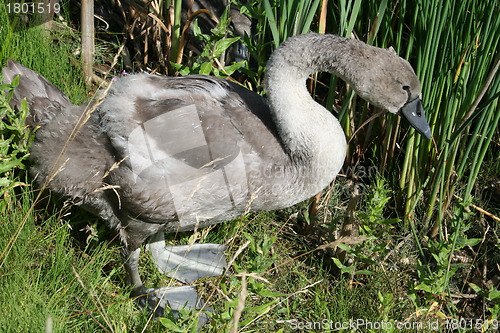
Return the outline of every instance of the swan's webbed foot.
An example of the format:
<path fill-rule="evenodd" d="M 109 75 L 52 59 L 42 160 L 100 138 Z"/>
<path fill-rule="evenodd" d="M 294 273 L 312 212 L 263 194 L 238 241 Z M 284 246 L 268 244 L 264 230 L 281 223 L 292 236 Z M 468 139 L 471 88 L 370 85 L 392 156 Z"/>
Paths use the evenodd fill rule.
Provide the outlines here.
<path fill-rule="evenodd" d="M 225 246 L 214 244 L 195 244 L 191 246 L 165 246 L 163 231 L 152 237 L 148 247 L 159 270 L 166 275 L 186 283 L 190 283 L 204 277 L 221 276 L 225 271 L 227 266 L 224 253 Z M 205 312 L 211 312 L 211 308 L 205 305 L 193 286 L 154 288 L 148 288 L 144 287 L 140 277 L 138 267 L 140 248 L 130 251 L 126 248 L 122 248 L 122 254 L 127 272 L 128 284 L 134 287 L 132 294 L 140 308 L 146 308 L 154 312 L 156 317 L 164 316 L 167 307 L 171 309 L 175 319 L 177 319 L 180 309 L 193 310 L 200 310 L 198 316 L 198 329 L 210 319 Z"/>
<path fill-rule="evenodd" d="M 185 283 L 190 283 L 202 278 L 219 276 L 223 275 L 227 267 L 224 251 L 226 246 L 217 244 L 197 244 L 177 246 L 166 246 L 163 231 L 152 237 L 148 245 L 150 252 L 157 267 L 161 273 Z"/>
<path fill-rule="evenodd" d="M 161 317 L 165 315 L 165 311 L 167 307 L 171 309 L 174 319 L 178 319 L 180 309 L 193 310 L 200 310 L 198 316 L 198 328 L 208 322 L 209 318 L 203 311 L 212 312 L 211 308 L 205 305 L 204 301 L 198 295 L 194 287 L 190 286 L 154 288 L 146 288 L 142 286 L 133 291 L 131 295 L 135 300 L 140 308 L 142 309 L 146 308 L 154 313 L 155 317 Z"/>

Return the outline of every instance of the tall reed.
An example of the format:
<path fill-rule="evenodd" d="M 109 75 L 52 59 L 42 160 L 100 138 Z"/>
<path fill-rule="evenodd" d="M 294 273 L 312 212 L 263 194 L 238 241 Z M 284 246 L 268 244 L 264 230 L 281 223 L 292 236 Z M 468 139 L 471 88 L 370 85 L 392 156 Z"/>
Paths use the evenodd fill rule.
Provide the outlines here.
<path fill-rule="evenodd" d="M 465 187 L 460 193 L 466 205 L 473 200 L 472 192 L 487 151 L 498 128 L 499 117 L 498 104 L 500 76 L 494 74 L 498 71 L 499 55 L 498 48 L 500 29 L 499 5 L 492 2 L 476 0 L 454 1 L 418 1 L 414 0 L 384 1 L 342 0 L 334 3 L 329 1 L 326 31 L 349 37 L 357 38 L 380 47 L 394 47 L 397 53 L 410 61 L 422 83 L 422 91 L 424 106 L 435 137 L 430 141 L 423 139 L 396 116 L 380 117 L 365 125 L 366 121 L 377 112 L 370 106 L 352 99 L 352 94 L 344 92 L 343 106 L 338 115 L 350 142 L 347 165 L 355 163 L 360 159 L 368 158 L 376 162 L 380 171 L 399 186 L 400 213 L 411 223 L 416 218 L 425 222 L 421 230 L 436 235 L 457 190 L 457 184 L 464 183 Z M 268 17 L 273 36 L 283 36 L 287 30 L 275 22 L 279 14 L 274 13 Z M 327 106 L 331 106 L 342 88 L 333 80 L 329 90 Z M 364 124 L 364 130 L 352 135 Z M 313 30 L 317 26 L 314 21 L 310 24 Z M 280 38 L 274 37 L 275 44 Z"/>

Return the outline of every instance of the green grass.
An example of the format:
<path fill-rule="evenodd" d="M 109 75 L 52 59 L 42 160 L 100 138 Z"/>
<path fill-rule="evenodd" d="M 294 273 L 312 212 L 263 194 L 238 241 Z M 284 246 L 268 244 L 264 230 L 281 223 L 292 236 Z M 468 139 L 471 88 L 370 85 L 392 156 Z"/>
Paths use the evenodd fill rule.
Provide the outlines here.
<path fill-rule="evenodd" d="M 298 32 L 319 29 L 323 23 L 327 32 L 356 37 L 381 47 L 392 46 L 412 63 L 422 82 L 424 104 L 435 136 L 433 142 L 424 141 L 396 117 L 378 118 L 353 137 L 353 133 L 376 111 L 353 95 L 344 84 L 329 75 L 318 75 L 309 84 L 318 100 L 331 108 L 336 106 L 350 142 L 347 177 L 339 177 L 329 197 L 325 193 L 317 221 L 309 221 L 306 203 L 282 211 L 251 214 L 194 234 L 187 233 L 169 241 L 184 244 L 194 238 L 201 242 L 226 243 L 228 260 L 238 254 L 231 267 L 232 275 L 197 282 L 198 290 L 214 309 L 213 318 L 202 332 L 230 332 L 237 317 L 240 332 L 285 332 L 302 331 L 321 332 L 327 324 L 359 319 L 371 322 L 424 324 L 423 329 L 412 328 L 405 331 L 434 331 L 424 326 L 440 318 L 473 318 L 490 321 L 490 328 L 500 314 L 500 294 L 495 284 L 500 260 L 499 225 L 473 207 L 481 207 L 498 216 L 499 206 L 485 190 L 498 181 L 499 160 L 498 103 L 500 76 L 487 80 L 498 58 L 499 7 L 487 1 L 369 1 L 347 0 L 329 4 L 324 13 L 327 20 L 320 22 L 321 2 L 267 1 L 249 3 L 244 9 L 258 21 L 256 40 L 246 40 L 260 67 L 247 84 L 262 92 L 261 78 L 267 56 L 281 41 Z M 119 245 L 99 221 L 73 207 L 63 207 L 61 199 L 35 200 L 38 194 L 23 170 L 25 148 L 29 142 L 20 126 L 13 132 L 3 125 L 0 130 L 2 143 L 11 138 L 20 149 L 0 146 L 2 175 L 14 188 L 1 193 L 0 212 L 0 331 L 5 332 L 37 332 L 51 323 L 54 332 L 190 332 L 194 318 L 186 312 L 177 324 L 167 320 L 153 321 L 148 314 L 136 309 L 124 284 L 124 271 L 119 254 Z M 49 37 L 39 29 L 10 29 L 4 7 L 0 6 L 0 65 L 10 57 L 39 72 L 60 88 L 77 104 L 89 97 L 81 79 L 76 52 L 78 34 L 67 27 Z M 355 209 L 362 243 L 335 244 L 352 191 L 351 180 L 362 186 L 362 197 Z M 159 274 L 148 256 L 144 253 L 141 257 L 141 272 L 147 286 L 168 285 L 173 282 Z M 347 262 L 333 261 L 330 255 L 337 250 L 324 245 L 331 242 L 345 251 Z M 9 112 L 4 95 L 0 95 L 0 109 L 2 117 Z M 298 226 L 313 223 L 312 234 L 302 235 Z M 223 45 L 224 31 L 207 48 Z M 218 73 L 208 66 L 213 59 L 201 59 L 205 69 Z M 474 110 L 475 101 L 486 86 L 485 94 Z M 293 16 L 296 6 L 307 8 Z M 379 173 L 366 173 L 370 166 Z M 237 304 L 244 299 L 243 311 Z"/>
<path fill-rule="evenodd" d="M 31 210 L 33 202 L 31 191 L 23 190 L 23 195 L 15 200 L 5 200 L 1 203 L 2 209 L 0 229 L 1 267 L 0 279 L 2 303 L 2 316 L 0 322 L 0 329 L 4 332 L 41 331 L 49 317 L 52 318 L 54 332 L 60 332 L 70 330 L 76 332 L 88 332 L 86 326 L 98 328 L 97 321 L 101 321 L 107 326 L 119 326 L 122 314 L 130 310 L 130 304 L 122 301 L 127 298 L 116 293 L 121 289 L 117 275 L 118 266 L 103 274 L 103 269 L 109 266 L 116 248 L 106 246 L 104 242 L 89 255 L 74 246 L 70 232 L 70 225 L 56 216 L 45 216 L 42 222 L 35 223 L 36 213 Z M 86 312 L 88 308 L 93 311 L 96 322 Z M 101 308 L 101 304 L 107 304 L 106 309 Z"/>
<path fill-rule="evenodd" d="M 70 98 L 73 103 L 78 104 L 83 103 L 87 98 L 87 92 L 84 85 L 77 67 L 73 64 L 77 63 L 74 54 L 79 46 L 75 44 L 78 40 L 78 36 L 67 27 L 57 32 L 56 41 L 45 33 L 40 26 L 27 29 L 14 29 L 13 24 L 6 11 L 6 7 L 0 4 L 0 22 L 2 22 L 2 29 L 0 29 L 0 63 L 3 68 L 8 58 L 12 58 L 29 68 L 40 73 L 59 88 Z"/>
<path fill-rule="evenodd" d="M 47 215 L 53 209 L 41 206 L 33 210 L 33 191 L 24 187 L 19 197 L 4 200 L 1 204 L 1 212 L 0 237 L 1 260 L 0 265 L 0 296 L 3 301 L 0 328 L 3 332 L 40 331 L 48 319 L 52 319 L 54 332 L 80 332 L 99 331 L 122 332 L 135 331 L 162 332 L 166 329 L 158 322 L 151 322 L 146 314 L 140 312 L 128 298 L 128 291 L 124 286 L 124 272 L 120 259 L 117 245 L 106 241 L 92 242 L 90 246 L 85 246 L 85 232 L 75 230 L 74 224 L 83 224 L 78 214 L 60 218 L 57 209 L 54 215 Z M 283 327 L 285 332 L 298 325 L 325 320 L 346 321 L 353 317 L 366 318 L 374 321 L 381 319 L 378 309 L 372 305 L 380 303 L 378 294 L 391 294 L 394 283 L 381 273 L 354 281 L 347 277 L 333 278 L 328 269 L 328 260 L 322 250 L 294 260 L 309 249 L 303 238 L 293 232 L 292 221 L 285 224 L 278 222 L 284 217 L 271 213 L 260 213 L 246 218 L 242 217 L 212 230 L 204 241 L 223 241 L 230 237 L 228 257 L 236 253 L 246 242 L 251 241 L 237 259 L 233 267 L 235 275 L 201 281 L 198 286 L 201 294 L 213 304 L 216 316 L 204 330 L 205 332 L 228 331 L 232 325 L 233 308 L 240 295 L 242 272 L 257 274 L 258 278 L 248 277 L 248 297 L 240 322 L 246 324 L 248 330 L 273 331 Z M 146 283 L 152 285 L 167 285 L 171 282 L 158 275 L 147 255 L 141 258 Z M 392 319 L 406 312 L 400 306 L 397 313 L 391 314 Z"/>

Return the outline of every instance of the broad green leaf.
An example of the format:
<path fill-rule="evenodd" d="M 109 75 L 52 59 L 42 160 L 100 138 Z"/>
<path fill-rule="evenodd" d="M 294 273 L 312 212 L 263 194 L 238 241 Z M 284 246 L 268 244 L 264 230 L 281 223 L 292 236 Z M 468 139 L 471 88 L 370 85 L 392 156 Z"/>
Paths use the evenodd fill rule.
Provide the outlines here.
<path fill-rule="evenodd" d="M 166 318 L 159 318 L 160 323 L 166 328 L 167 328 L 169 332 L 180 333 L 184 333 L 185 331 L 185 330 L 181 328 L 175 323 L 170 319 Z"/>
<path fill-rule="evenodd" d="M 270 302 L 257 306 L 246 308 L 245 307 L 245 311 L 257 313 L 257 314 L 261 315 L 268 312 L 274 304 L 278 302 L 278 300 L 276 299 Z"/>
<path fill-rule="evenodd" d="M 245 66 L 246 62 L 247 61 L 240 61 L 242 62 L 237 62 L 230 65 L 224 67 L 224 73 L 228 75 L 231 75 L 238 70 L 244 66 Z"/>
<path fill-rule="evenodd" d="M 463 246 L 474 246 L 480 243 L 481 243 L 482 239 L 480 238 L 472 238 L 464 240 Z"/>
<path fill-rule="evenodd" d="M 191 73 L 191 69 L 187 66 L 181 64 L 173 63 L 175 62 L 170 62 L 171 65 L 173 69 L 177 71 L 183 76 L 189 75 Z"/>
<path fill-rule="evenodd" d="M 266 297 L 279 297 L 286 296 L 286 294 L 278 292 L 271 291 L 267 289 L 263 289 L 256 292 L 256 293 L 261 296 Z"/>
<path fill-rule="evenodd" d="M 354 271 L 355 270 L 355 266 L 347 266 L 342 263 L 341 262 L 338 258 L 332 258 L 332 259 L 339 269 L 341 269 L 342 273 L 350 273 Z"/>
<path fill-rule="evenodd" d="M 493 290 L 488 293 L 488 298 L 491 300 L 495 299 L 500 297 L 500 290 Z"/>
<path fill-rule="evenodd" d="M 21 160 L 22 159 L 16 159 L 14 160 L 8 161 L 0 165 L 0 173 L 4 173 L 5 172 L 13 169 L 17 166 L 22 165 Z"/>
<path fill-rule="evenodd" d="M 204 62 L 206 63 L 201 64 L 199 72 L 199 74 L 204 75 L 210 75 L 212 71 L 213 65 L 212 67 L 212 63 L 208 62 Z"/>
<path fill-rule="evenodd" d="M 401 221 L 401 219 L 397 218 L 391 218 L 393 219 L 388 219 L 379 221 L 380 224 L 392 224 L 397 223 Z"/>
<path fill-rule="evenodd" d="M 217 41 L 215 44 L 213 52 L 213 57 L 217 58 L 218 57 L 224 53 L 231 45 L 240 39 L 240 37 L 235 37 L 231 38 L 228 38 Z"/>
<path fill-rule="evenodd" d="M 423 284 L 419 284 L 417 285 L 412 289 L 425 291 L 427 292 L 432 293 L 436 292 L 432 289 L 429 285 Z"/>

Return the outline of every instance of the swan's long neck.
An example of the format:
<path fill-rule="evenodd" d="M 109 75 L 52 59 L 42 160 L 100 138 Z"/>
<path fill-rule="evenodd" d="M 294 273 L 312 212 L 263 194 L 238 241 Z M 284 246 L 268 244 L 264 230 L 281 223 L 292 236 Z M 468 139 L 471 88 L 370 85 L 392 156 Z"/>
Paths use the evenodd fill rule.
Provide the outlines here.
<path fill-rule="evenodd" d="M 323 107 L 313 100 L 306 87 L 306 80 L 310 74 L 320 71 L 326 71 L 334 73 L 347 81 L 352 81 L 349 59 L 345 56 L 349 43 L 346 39 L 336 36 L 330 35 L 309 34 L 291 38 L 275 51 L 268 63 L 268 69 L 266 77 L 266 86 L 273 115 L 283 144 L 292 156 L 298 156 L 312 161 L 316 160 L 321 165 L 343 161 L 345 154 L 345 139 L 344 134 L 337 119 Z"/>

